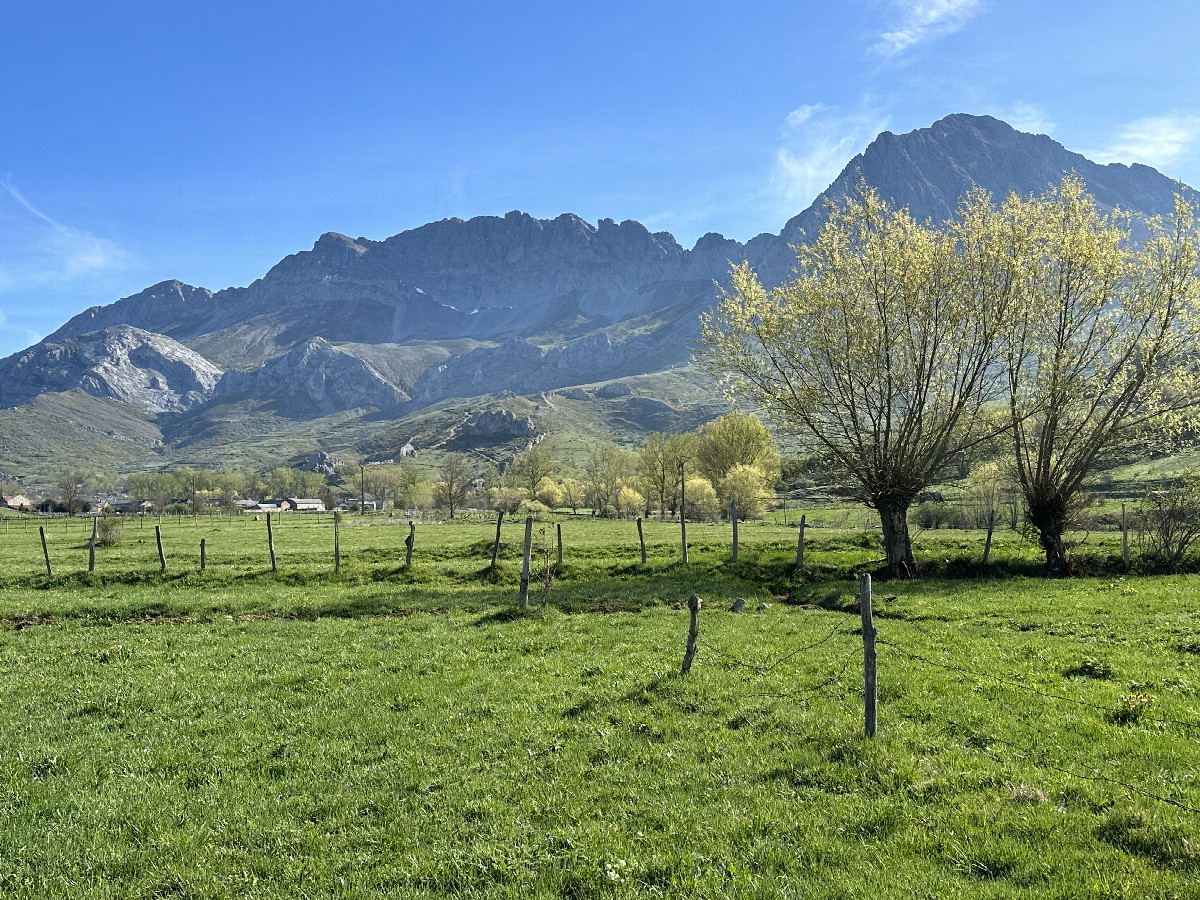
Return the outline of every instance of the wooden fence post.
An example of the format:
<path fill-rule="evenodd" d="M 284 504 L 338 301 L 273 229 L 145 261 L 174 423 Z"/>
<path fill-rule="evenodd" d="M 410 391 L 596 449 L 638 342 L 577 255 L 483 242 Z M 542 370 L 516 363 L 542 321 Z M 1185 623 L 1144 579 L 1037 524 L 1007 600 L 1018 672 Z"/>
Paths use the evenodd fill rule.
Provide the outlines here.
<path fill-rule="evenodd" d="M 157 549 L 160 563 L 160 571 L 165 572 L 166 570 L 166 561 L 162 543 L 160 526 L 156 524 L 155 527 L 155 533 Z"/>
<path fill-rule="evenodd" d="M 563 551 L 562 530 L 561 523 L 556 523 L 557 545 L 557 571 L 561 570 L 563 558 Z"/>
<path fill-rule="evenodd" d="M 1127 569 L 1130 563 L 1129 550 L 1126 503 L 1122 503 L 1121 523 L 1122 539 L 1122 547 L 1123 563 Z"/>
<path fill-rule="evenodd" d="M 268 541 L 268 545 L 272 572 L 277 572 L 277 563 L 273 539 L 272 516 L 272 512 L 266 512 L 266 524 Z"/>
<path fill-rule="evenodd" d="M 340 512 L 334 510 L 333 517 L 334 543 L 334 552 L 335 572 L 340 572 L 341 559 L 340 558 Z"/>
<path fill-rule="evenodd" d="M 736 500 L 731 500 L 730 512 L 732 525 L 732 562 L 736 563 L 738 560 L 738 524 Z"/>
<path fill-rule="evenodd" d="M 95 564 L 95 550 L 98 534 L 98 524 L 99 516 L 93 517 L 93 527 L 91 537 L 89 543 L 89 573 L 94 572 Z"/>
<path fill-rule="evenodd" d="M 492 570 L 496 567 L 501 535 L 501 527 L 504 516 L 503 510 L 500 510 L 497 518 L 495 539 L 493 545 L 490 567 Z"/>
<path fill-rule="evenodd" d="M 703 603 L 699 595 L 694 594 L 688 599 L 688 607 L 690 611 L 690 621 L 684 657 L 681 671 L 684 675 L 688 674 L 697 651 L 699 631 L 699 614 Z"/>
<path fill-rule="evenodd" d="M 800 520 L 795 565 L 798 572 L 804 569 L 805 546 L 806 516 L 802 515 Z"/>
<path fill-rule="evenodd" d="M 680 512 L 682 559 L 683 564 L 688 562 L 688 550 L 686 534 L 686 497 L 684 464 L 681 461 L 679 465 L 680 479 Z"/>
<path fill-rule="evenodd" d="M 989 512 L 988 523 L 982 562 L 985 567 L 989 563 L 990 551 L 994 531 L 995 513 L 994 509 Z"/>
<path fill-rule="evenodd" d="M 639 540 L 642 565 L 645 565 L 647 561 L 647 555 L 643 530 L 643 520 L 639 517 L 637 520 L 637 528 Z"/>
<path fill-rule="evenodd" d="M 530 577 L 530 566 L 533 520 L 532 516 L 528 516 L 526 522 L 519 601 L 519 609 L 523 610 L 527 608 Z"/>
<path fill-rule="evenodd" d="M 43 526 L 39 526 L 39 532 L 44 556 L 47 575 L 48 577 L 52 577 L 52 572 L 51 565 L 44 528 Z"/>
<path fill-rule="evenodd" d="M 200 541 L 200 570 L 203 572 L 206 568 L 206 539 L 202 538 Z"/>
<path fill-rule="evenodd" d="M 410 530 L 404 542 L 406 547 L 405 564 L 406 569 L 410 567 L 415 540 L 415 523 L 409 521 Z"/>
<path fill-rule="evenodd" d="M 877 717 L 876 631 L 873 624 L 872 585 L 870 574 L 863 573 L 859 580 L 859 600 L 864 651 L 864 730 L 867 737 L 874 737 L 876 732 Z"/>

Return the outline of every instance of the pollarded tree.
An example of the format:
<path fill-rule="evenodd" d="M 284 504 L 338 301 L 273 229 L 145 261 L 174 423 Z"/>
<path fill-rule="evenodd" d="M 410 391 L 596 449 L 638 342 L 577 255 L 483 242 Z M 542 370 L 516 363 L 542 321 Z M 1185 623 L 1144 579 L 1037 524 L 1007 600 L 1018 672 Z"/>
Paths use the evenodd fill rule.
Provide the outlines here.
<path fill-rule="evenodd" d="M 1066 574 L 1069 568 L 1062 536 L 1080 506 L 1082 486 L 1104 455 L 1144 427 L 1169 423 L 1178 413 L 1200 401 L 1200 378 L 1195 363 L 1200 331 L 1200 284 L 1197 277 L 1199 235 L 1194 207 L 1177 196 L 1172 217 L 1147 220 L 1147 240 L 1135 246 L 1125 216 L 1099 213 L 1079 178 L 1070 176 L 1039 198 L 1008 198 L 1001 209 L 1002 227 L 995 232 L 1007 240 L 1006 251 L 1023 260 L 1022 299 L 1011 315 L 1005 366 L 1017 482 L 1026 505 L 1028 521 L 1038 531 L 1050 574 Z"/>
<path fill-rule="evenodd" d="M 717 308 L 701 318 L 702 362 L 711 372 L 729 376 L 729 390 L 761 407 L 780 429 L 810 438 L 834 461 L 866 505 L 879 511 L 889 573 L 908 577 L 915 571 L 906 513 L 920 491 L 935 481 L 951 457 L 992 433 L 981 412 L 994 387 L 993 370 L 1002 321 L 1014 294 L 1016 265 L 988 238 L 995 219 L 989 196 L 975 191 L 965 199 L 957 221 L 941 229 L 917 223 L 903 210 L 897 212 L 861 182 L 855 195 L 830 209 L 829 218 L 810 245 L 799 247 L 796 275 L 777 289 L 766 291 L 748 263 L 732 267 L 732 288 L 721 293 Z"/>

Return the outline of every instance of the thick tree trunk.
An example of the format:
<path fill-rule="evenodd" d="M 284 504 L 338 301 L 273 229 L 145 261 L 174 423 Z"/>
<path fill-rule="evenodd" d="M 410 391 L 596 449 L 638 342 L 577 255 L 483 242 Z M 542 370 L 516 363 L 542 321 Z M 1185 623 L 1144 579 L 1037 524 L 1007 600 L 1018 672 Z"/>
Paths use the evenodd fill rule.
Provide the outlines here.
<path fill-rule="evenodd" d="M 891 577 L 906 578 L 915 577 L 916 569 L 907 522 L 907 514 L 910 501 L 898 500 L 882 500 L 876 503 L 876 507 L 880 515 L 888 573 Z"/>
<path fill-rule="evenodd" d="M 1071 574 L 1062 537 L 1067 524 L 1067 506 L 1060 494 L 1044 498 L 1027 498 L 1028 514 L 1029 522 L 1038 532 L 1041 545 L 1045 553 L 1047 574 L 1053 577 L 1067 576 Z"/>

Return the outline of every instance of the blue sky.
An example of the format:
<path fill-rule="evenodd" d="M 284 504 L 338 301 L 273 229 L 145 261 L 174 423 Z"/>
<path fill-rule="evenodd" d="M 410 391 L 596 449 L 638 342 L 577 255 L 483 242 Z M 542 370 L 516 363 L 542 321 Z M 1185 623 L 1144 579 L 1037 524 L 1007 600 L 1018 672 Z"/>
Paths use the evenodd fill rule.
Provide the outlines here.
<path fill-rule="evenodd" d="M 1023 130 L 1044 133 L 1098 161 L 1141 162 L 1200 187 L 1200 69 L 1194 47 L 1200 16 L 1195 0 L 1040 2 L 1032 0 L 846 0 L 842 2 L 613 2 L 378 2 L 145 2 L 44 0 L 6 4 L 0 15 L 0 357 L 24 348 L 89 305 L 107 303 L 170 277 L 215 290 L 250 283 L 286 254 L 307 248 L 326 230 L 379 239 L 435 219 L 524 211 L 543 218 L 570 211 L 586 218 L 636 219 L 689 245 L 709 230 L 742 240 L 780 227 L 808 204 L 879 131 L 907 132 L 955 112 L 996 115 Z"/>

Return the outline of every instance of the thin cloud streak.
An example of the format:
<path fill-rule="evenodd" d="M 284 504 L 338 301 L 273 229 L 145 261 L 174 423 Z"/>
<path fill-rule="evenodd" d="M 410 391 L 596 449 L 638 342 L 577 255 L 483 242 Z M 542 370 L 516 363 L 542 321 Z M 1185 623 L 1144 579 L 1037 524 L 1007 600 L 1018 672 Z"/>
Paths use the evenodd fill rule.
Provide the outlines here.
<path fill-rule="evenodd" d="M 1169 166 L 1190 152 L 1200 137 L 1200 115 L 1166 115 L 1139 119 L 1128 123 L 1117 137 L 1101 149 L 1084 153 L 1099 163 L 1141 163 L 1160 169 Z"/>
<path fill-rule="evenodd" d="M 944 36 L 958 30 L 973 16 L 982 9 L 980 0 L 898 0 L 895 4 L 901 11 L 901 21 L 894 29 L 883 33 L 873 49 L 882 56 L 895 56 L 917 44 Z"/>
<path fill-rule="evenodd" d="M 771 191 L 783 214 L 789 217 L 805 209 L 831 183 L 854 156 L 862 151 L 888 124 L 887 116 L 876 110 L 845 112 L 819 103 L 799 107 L 786 117 L 779 146 L 776 150 L 771 182 Z"/>
<path fill-rule="evenodd" d="M 0 291 L 73 282 L 84 277 L 120 270 L 128 266 L 131 256 L 113 241 L 61 223 L 34 206 L 8 179 L 2 179 L 0 186 L 16 205 L 15 216 L 4 216 L 6 229 L 12 232 L 4 236 L 5 249 L 0 254 Z"/>

